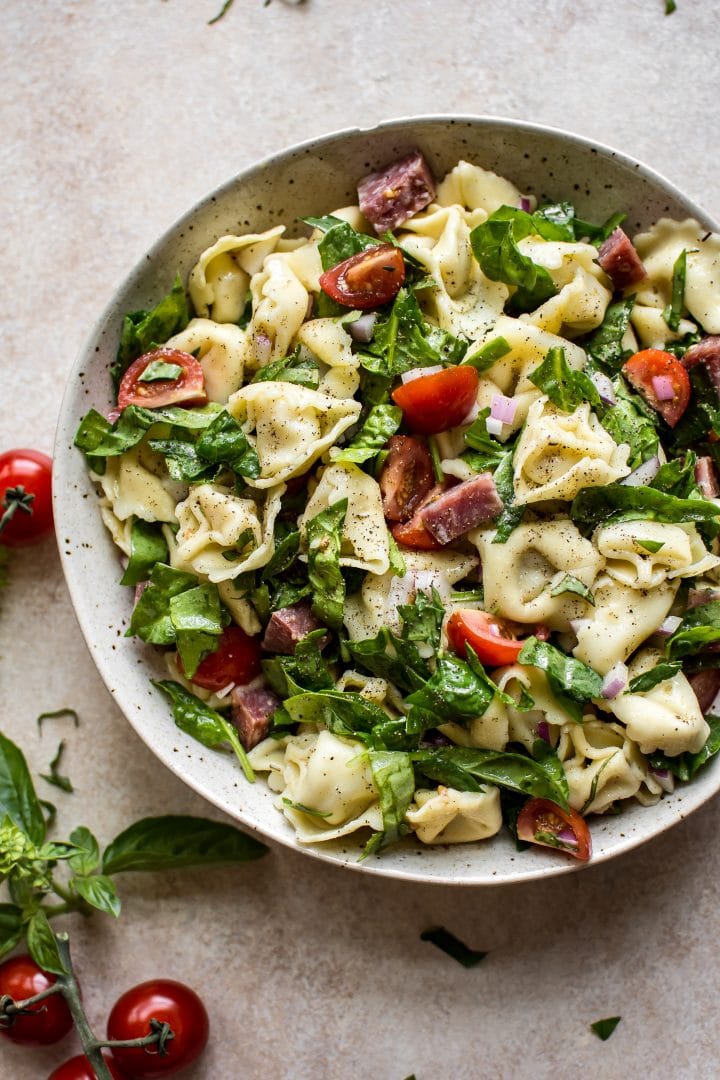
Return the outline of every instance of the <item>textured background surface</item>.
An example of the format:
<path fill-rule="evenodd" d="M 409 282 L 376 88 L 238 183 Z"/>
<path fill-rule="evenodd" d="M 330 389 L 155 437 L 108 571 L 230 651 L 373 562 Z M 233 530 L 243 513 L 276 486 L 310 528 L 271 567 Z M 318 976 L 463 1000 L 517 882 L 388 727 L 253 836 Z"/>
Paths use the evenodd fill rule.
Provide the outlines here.
<path fill-rule="evenodd" d="M 50 451 L 62 388 L 73 358 L 112 291 L 159 233 L 200 196 L 258 157 L 330 129 L 420 112 L 483 112 L 554 124 L 616 146 L 658 168 L 716 216 L 720 214 L 714 120 L 720 82 L 717 65 L 691 77 L 716 30 L 715 3 L 679 0 L 677 13 L 666 19 L 663 0 L 547 0 L 545 4 L 459 0 L 310 0 L 302 7 L 238 0 L 218 25 L 206 26 L 220 0 L 28 1 L 5 9 L 0 54 L 3 149 L 0 172 L 4 203 L 2 446 L 29 445 Z M 343 872 L 282 849 L 245 868 L 129 878 L 121 883 L 125 909 L 118 924 L 100 916 L 71 929 L 88 1012 L 98 1029 L 119 992 L 141 980 L 162 973 L 191 983 L 208 1003 L 214 1030 L 211 1047 L 192 1075 L 200 1080 L 387 1078 L 564 1078 L 638 1076 L 716 1077 L 713 1003 L 719 984 L 712 952 L 720 927 L 717 902 L 720 803 L 716 800 L 673 831 L 626 858 L 554 881 L 488 891 L 409 886 Z M 65 762 L 77 794 L 42 791 L 60 805 L 61 830 L 85 822 L 105 841 L 138 816 L 171 812 L 214 813 L 160 765 L 125 723 L 97 676 L 75 623 L 52 542 L 15 557 L 0 624 L 2 724 L 44 772 L 61 734 L 68 738 Z M 40 1080 L 75 1049 L 70 1039 L 59 1048 L 33 1053 L 0 1047 L 0 1074 L 16 1080 Z M 418 939 L 421 929 L 440 922 L 490 956 L 469 972 Z M 69 704 L 83 719 L 79 733 L 51 721 L 38 738 L 36 714 Z M 599 1043 L 588 1024 L 615 1013 L 624 1018 L 609 1043 Z"/>

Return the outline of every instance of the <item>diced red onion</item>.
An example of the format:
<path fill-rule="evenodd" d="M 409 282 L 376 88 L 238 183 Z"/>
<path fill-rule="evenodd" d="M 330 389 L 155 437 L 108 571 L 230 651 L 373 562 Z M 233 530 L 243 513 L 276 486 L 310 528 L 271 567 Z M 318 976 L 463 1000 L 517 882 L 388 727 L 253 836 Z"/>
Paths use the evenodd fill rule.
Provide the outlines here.
<path fill-rule="evenodd" d="M 628 670 L 626 665 L 622 661 L 618 661 L 609 671 L 604 677 L 601 689 L 601 694 L 604 699 L 612 699 L 625 689 L 628 683 Z"/>
<path fill-rule="evenodd" d="M 674 778 L 668 769 L 655 769 L 650 766 L 649 772 L 658 783 L 661 788 L 667 793 L 672 793 L 674 790 Z"/>
<path fill-rule="evenodd" d="M 530 199 L 526 196 L 520 196 L 520 209 L 528 213 L 532 211 L 532 204 Z"/>
<path fill-rule="evenodd" d="M 234 688 L 236 684 L 234 682 L 230 682 L 224 687 L 216 692 L 216 696 L 221 699 L 227 696 Z"/>
<path fill-rule="evenodd" d="M 254 335 L 254 347 L 255 357 L 260 366 L 263 366 L 269 362 L 272 350 L 272 343 L 269 337 L 261 332 Z"/>
<path fill-rule="evenodd" d="M 690 589 L 688 595 L 688 608 L 690 608 L 715 601 L 720 600 L 720 589 L 705 588 L 707 589 Z"/>
<path fill-rule="evenodd" d="M 401 380 L 403 384 L 410 382 L 416 379 L 441 372 L 443 369 L 442 365 L 432 365 L 434 366 L 421 367 L 408 370 L 401 375 Z"/>
<path fill-rule="evenodd" d="M 122 414 L 122 410 L 118 408 L 114 408 L 108 412 L 107 416 L 107 420 L 110 424 L 114 425 L 121 415 Z"/>
<path fill-rule="evenodd" d="M 347 328 L 350 335 L 355 341 L 362 343 L 368 343 L 373 339 L 375 325 L 377 320 L 377 312 L 367 312 L 351 323 L 347 324 Z"/>
<path fill-rule="evenodd" d="M 668 616 L 659 626 L 656 632 L 659 635 L 668 637 L 675 633 L 678 628 L 682 623 L 682 619 L 678 616 Z"/>
<path fill-rule="evenodd" d="M 503 430 L 503 425 L 502 421 L 496 419 L 491 416 L 489 416 L 486 421 L 486 429 L 489 435 L 497 437 L 501 435 Z"/>
<path fill-rule="evenodd" d="M 595 371 L 589 376 L 595 386 L 602 401 L 611 405 L 616 405 L 616 397 L 611 379 L 605 374 L 599 371 Z"/>
<path fill-rule="evenodd" d="M 565 844 L 577 847 L 578 842 L 575 833 L 569 828 L 563 828 L 557 834 L 557 839 Z"/>
<path fill-rule="evenodd" d="M 620 484 L 627 486 L 646 486 L 657 474 L 660 468 L 660 462 L 658 456 L 653 456 L 646 461 L 630 474 L 620 481 Z"/>
<path fill-rule="evenodd" d="M 545 721 L 540 721 L 537 726 L 537 737 L 550 744 L 550 739 L 549 724 Z"/>
<path fill-rule="evenodd" d="M 514 419 L 517 406 L 517 401 L 502 394 L 494 394 L 491 400 L 491 408 L 490 417 L 503 423 L 511 424 Z"/>
<path fill-rule="evenodd" d="M 147 587 L 149 586 L 150 582 L 146 580 L 136 584 L 135 589 L 134 603 L 137 604 L 137 603 Z"/>
<path fill-rule="evenodd" d="M 656 397 L 660 401 L 666 401 L 673 400 L 675 396 L 675 390 L 671 378 L 666 375 L 656 375 L 651 378 L 652 387 Z"/>

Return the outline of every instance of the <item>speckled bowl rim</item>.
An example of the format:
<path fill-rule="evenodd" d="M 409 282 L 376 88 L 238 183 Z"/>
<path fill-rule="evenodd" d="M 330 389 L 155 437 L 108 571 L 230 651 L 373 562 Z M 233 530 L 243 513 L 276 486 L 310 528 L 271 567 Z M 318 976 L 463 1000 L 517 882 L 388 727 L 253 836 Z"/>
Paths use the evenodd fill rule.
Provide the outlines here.
<path fill-rule="evenodd" d="M 111 616 L 105 640 L 94 625 L 93 604 L 97 598 L 84 560 L 73 559 L 81 544 L 72 551 L 73 533 L 86 508 L 99 520 L 97 507 L 87 495 L 94 490 L 72 441 L 78 421 L 90 402 L 81 400 L 79 378 L 96 354 L 98 343 L 111 318 L 117 314 L 120 299 L 146 273 L 170 239 L 186 228 L 200 211 L 258 175 L 304 152 L 318 152 L 350 138 L 395 133 L 401 138 L 428 123 L 472 128 L 475 133 L 509 131 L 547 137 L 566 147 L 589 151 L 635 172 L 663 196 L 682 205 L 684 212 L 712 231 L 720 231 L 720 226 L 700 207 L 661 174 L 628 155 L 609 146 L 555 127 L 496 116 L 430 114 L 397 118 L 367 128 L 353 127 L 308 139 L 259 160 L 201 199 L 159 238 L 120 285 L 96 323 L 71 370 L 60 409 L 54 451 L 53 500 L 57 538 L 63 570 L 77 618 L 92 657 L 105 684 L 132 726 L 159 759 L 190 787 L 261 839 L 278 842 L 322 861 L 359 871 L 414 882 L 450 885 L 488 885 L 513 884 L 575 872 L 627 852 L 657 836 L 689 815 L 720 789 L 720 770 L 714 762 L 694 781 L 650 807 L 640 807 L 619 818 L 597 818 L 593 823 L 594 857 L 588 865 L 541 850 L 524 851 L 510 870 L 473 869 L 473 851 L 478 845 L 449 845 L 442 848 L 401 847 L 380 857 L 358 862 L 358 847 L 350 851 L 337 845 L 302 845 L 268 798 L 269 813 L 261 819 L 233 804 L 201 776 L 193 776 L 177 746 L 161 745 L 182 743 L 188 758 L 211 754 L 173 729 L 159 737 L 145 716 L 135 715 L 139 706 L 117 681 L 119 663 L 106 647 L 120 632 L 112 620 L 113 603 L 109 602 L 104 614 Z M 629 819 L 632 814 L 634 826 L 625 833 L 613 825 Z M 492 848 L 500 842 L 507 854 L 510 839 L 497 837 L 488 845 Z M 416 869 L 412 859 L 420 851 L 423 857 Z M 223 768 L 235 767 L 223 756 Z M 162 700 L 163 719 L 169 711 Z M 109 534 L 104 543 L 113 548 Z"/>

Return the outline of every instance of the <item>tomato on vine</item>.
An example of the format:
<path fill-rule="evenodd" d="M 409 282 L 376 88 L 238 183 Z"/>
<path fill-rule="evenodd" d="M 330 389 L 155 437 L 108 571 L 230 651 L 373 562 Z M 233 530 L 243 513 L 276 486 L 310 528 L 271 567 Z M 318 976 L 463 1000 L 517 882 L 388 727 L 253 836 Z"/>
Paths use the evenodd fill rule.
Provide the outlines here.
<path fill-rule="evenodd" d="M 154 1080 L 177 1073 L 194 1063 L 205 1048 L 209 1034 L 209 1019 L 202 1001 L 192 989 L 176 980 L 154 979 L 135 986 L 122 995 L 112 1008 L 107 1025 L 107 1037 L 109 1041 L 141 1038 L 151 1033 L 151 1021 L 168 1024 L 174 1036 L 168 1040 L 162 1055 L 153 1047 L 112 1047 L 113 1057 L 134 1080 Z"/>
<path fill-rule="evenodd" d="M 73 1020 L 67 1003 L 61 993 L 55 993 L 19 1013 L 7 1014 L 0 1009 L 0 1035 L 18 1044 L 31 1045 L 50 1045 L 62 1039 L 73 1027 Z M 29 955 L 18 955 L 4 961 L 0 966 L 0 1003 L 4 997 L 12 998 L 14 1002 L 20 1002 L 42 993 L 56 983 L 56 977 L 42 970 Z"/>
<path fill-rule="evenodd" d="M 77 1055 L 64 1063 L 52 1072 L 47 1080 L 96 1080 L 96 1075 L 90 1063 L 85 1055 Z M 103 1052 L 103 1058 L 113 1080 L 131 1080 L 127 1073 L 121 1071 L 117 1063 L 113 1061 L 109 1053 Z"/>
<path fill-rule="evenodd" d="M 13 547 L 27 546 L 38 541 L 53 531 L 51 492 L 52 460 L 46 454 L 30 449 L 13 449 L 0 454 L 0 543 Z"/>

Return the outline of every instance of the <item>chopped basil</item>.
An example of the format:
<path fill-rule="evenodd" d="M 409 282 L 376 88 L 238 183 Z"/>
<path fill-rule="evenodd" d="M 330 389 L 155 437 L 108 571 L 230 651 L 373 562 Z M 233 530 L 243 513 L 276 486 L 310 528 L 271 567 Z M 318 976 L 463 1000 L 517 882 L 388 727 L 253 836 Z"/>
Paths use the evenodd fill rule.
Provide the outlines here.
<path fill-rule="evenodd" d="M 635 301 L 634 295 L 609 305 L 607 309 L 602 323 L 582 344 L 591 358 L 603 365 L 607 366 L 612 372 L 618 371 L 628 356 L 622 347 L 622 340 L 628 328 Z"/>
<path fill-rule="evenodd" d="M 171 290 L 151 311 L 141 310 L 125 315 L 123 321 L 120 342 L 115 362 L 111 366 L 111 375 L 116 391 L 126 370 L 135 359 L 184 329 L 188 324 L 190 315 L 181 276 L 177 274 Z"/>
<path fill-rule="evenodd" d="M 255 449 L 250 443 L 240 423 L 223 410 L 201 435 L 196 444 L 196 448 L 200 457 L 211 464 L 226 466 L 238 474 L 255 479 L 260 475 L 260 463 Z"/>
<path fill-rule="evenodd" d="M 685 304 L 684 300 L 685 292 L 687 265 L 687 250 L 683 249 L 678 256 L 673 267 L 671 302 L 665 308 L 663 312 L 663 319 L 672 331 L 677 332 Z"/>
<path fill-rule="evenodd" d="M 494 365 L 497 361 L 513 350 L 506 338 L 499 336 L 487 342 L 473 353 L 463 359 L 462 363 L 475 367 L 478 372 L 484 372 Z"/>
<path fill-rule="evenodd" d="M 190 430 L 201 430 L 208 427 L 221 411 L 221 406 L 211 402 L 209 405 L 191 409 L 172 406 L 150 409 L 137 406 L 129 406 L 124 409 L 116 422 L 111 424 L 96 410 L 92 409 L 82 418 L 73 443 L 91 459 L 90 463 L 94 467 L 97 458 L 120 455 L 138 444 L 155 424 L 168 424 Z"/>
<path fill-rule="evenodd" d="M 395 575 L 399 577 L 405 576 L 406 570 L 406 565 L 404 557 L 397 543 L 389 530 L 388 531 L 389 558 L 390 568 Z"/>
<path fill-rule="evenodd" d="M 564 347 L 551 347 L 542 364 L 528 375 L 529 380 L 543 392 L 557 407 L 566 412 L 571 412 L 585 401 L 595 405 L 599 404 L 600 400 L 598 392 L 591 380 L 584 372 L 571 369 L 567 362 Z"/>
<path fill-rule="evenodd" d="M 413 692 L 406 700 L 411 707 L 407 717 L 408 732 L 418 732 L 451 721 L 463 724 L 484 714 L 493 699 L 494 691 L 486 678 L 479 675 L 468 662 L 449 654 L 438 656 L 435 672 L 420 689 Z"/>
<path fill-rule="evenodd" d="M 625 693 L 627 694 L 644 693 L 661 683 L 672 678 L 682 670 L 682 665 L 679 661 L 662 661 L 650 670 L 641 675 L 637 676 L 631 680 Z"/>
<path fill-rule="evenodd" d="M 572 575 L 566 573 L 563 578 L 550 590 L 550 595 L 554 597 L 567 593 L 573 593 L 578 595 L 587 600 L 590 604 L 594 605 L 594 598 L 592 593 L 588 587 L 581 581 Z"/>
<path fill-rule="evenodd" d="M 375 725 L 385 723 L 388 718 L 384 710 L 379 706 L 365 699 L 358 693 L 328 689 L 315 692 L 304 692 L 293 695 L 284 702 L 284 706 L 292 721 L 296 723 L 311 723 L 323 725 L 335 734 L 348 737 L 357 737 L 372 730 Z"/>
<path fill-rule="evenodd" d="M 320 620 L 333 629 L 339 629 L 342 623 L 345 586 L 339 563 L 342 539 L 342 532 L 349 501 L 345 498 L 333 504 L 309 520 L 306 525 L 308 553 L 308 579 L 312 590 L 313 610 Z"/>
<path fill-rule="evenodd" d="M 120 581 L 121 585 L 134 586 L 149 579 L 152 570 L 156 563 L 168 563 L 168 547 L 159 523 L 150 523 L 137 518 L 132 521 L 130 538 L 131 550 L 129 562 Z"/>
<path fill-rule="evenodd" d="M 443 484 L 445 480 L 445 475 L 442 469 L 442 460 L 436 439 L 433 435 L 428 437 L 428 447 L 430 454 L 434 479 L 437 484 Z"/>
<path fill-rule="evenodd" d="M 602 676 L 581 661 L 569 656 L 547 642 L 540 641 L 534 636 L 527 639 L 518 657 L 518 663 L 532 665 L 545 672 L 551 690 L 562 706 L 574 721 L 581 723 L 583 716 L 582 705 L 600 696 L 603 681 Z"/>
<path fill-rule="evenodd" d="M 629 445 L 628 467 L 634 469 L 658 453 L 659 439 L 657 428 L 659 418 L 654 411 L 647 408 L 639 395 L 632 392 L 623 377 L 619 375 L 613 379 L 613 386 L 616 399 L 615 405 L 610 406 L 603 404 L 596 407 L 597 414 L 603 426 L 618 445 L 624 443 Z"/>
<path fill-rule="evenodd" d="M 603 487 L 583 488 L 574 499 L 569 513 L 575 523 L 592 528 L 610 518 L 614 520 L 654 520 L 670 523 L 687 522 L 716 523 L 720 515 L 720 508 L 708 500 L 681 498 L 661 492 L 652 487 L 611 484 Z"/>
<path fill-rule="evenodd" d="M 267 581 L 287 570 L 294 562 L 299 552 L 300 542 L 300 535 L 299 530 L 294 530 L 285 535 L 282 540 L 276 540 L 273 556 L 263 569 L 260 576 L 262 582 Z"/>
<path fill-rule="evenodd" d="M 603 1041 L 608 1040 L 615 1030 L 621 1019 L 620 1016 L 606 1018 L 595 1022 L 590 1025 L 595 1035 Z"/>
<path fill-rule="evenodd" d="M 138 379 L 139 382 L 151 382 L 161 380 L 174 380 L 183 374 L 183 368 L 178 365 L 155 360 L 149 363 Z"/>
<path fill-rule="evenodd" d="M 332 812 L 333 811 L 323 812 L 300 803 L 293 801 L 283 796 L 282 801 L 283 805 L 309 816 L 325 819 L 331 816 Z"/>
<path fill-rule="evenodd" d="M 213 749 L 225 743 L 230 743 L 248 781 L 254 782 L 254 773 L 235 729 L 220 713 L 210 708 L 196 696 L 189 692 L 179 683 L 169 680 L 163 681 L 153 681 L 153 685 L 165 693 L 170 699 L 172 703 L 174 722 L 178 728 L 207 747 Z"/>
<path fill-rule="evenodd" d="M 317 389 L 320 378 L 319 366 L 316 360 L 300 347 L 287 357 L 277 359 L 262 367 L 254 375 L 251 382 L 268 381 L 287 382 L 300 385 L 310 389 Z"/>
<path fill-rule="evenodd" d="M 65 747 L 65 742 L 60 740 L 56 753 L 49 766 L 50 770 L 49 774 L 40 774 L 45 781 L 67 793 L 73 793 L 74 789 L 72 784 L 69 778 L 60 774 L 59 769 L 60 764 Z"/>
<path fill-rule="evenodd" d="M 502 206 L 483 223 L 471 231 L 470 239 L 473 252 L 484 274 L 493 281 L 500 281 L 517 288 L 508 306 L 514 315 L 532 310 L 557 293 L 557 288 L 547 270 L 533 262 L 531 258 L 522 254 L 517 244 L 520 240 L 538 231 L 538 226 L 531 215 L 508 206 Z"/>
<path fill-rule="evenodd" d="M 388 381 L 408 370 L 418 367 L 442 364 L 457 364 L 462 360 L 467 349 L 467 343 L 425 321 L 412 289 L 403 286 L 399 291 L 387 315 L 377 321 L 372 341 L 359 352 L 361 363 L 364 369 L 374 375 Z"/>
<path fill-rule="evenodd" d="M 514 500 L 514 483 L 513 456 L 512 452 L 508 452 L 503 457 L 494 474 L 494 480 L 498 494 L 504 503 L 504 508 L 500 515 L 495 521 L 496 530 L 493 543 L 504 543 L 513 531 L 520 523 L 527 509 L 527 505 L 515 505 Z"/>
<path fill-rule="evenodd" d="M 653 554 L 658 552 L 665 546 L 664 542 L 648 540 L 636 539 L 635 541 L 636 545 Z"/>
<path fill-rule="evenodd" d="M 346 447 L 332 449 L 329 456 L 333 462 L 351 462 L 362 464 L 374 457 L 382 450 L 388 440 L 398 429 L 402 421 L 402 410 L 397 406 L 385 404 L 373 405 L 368 413 L 363 426 Z"/>
<path fill-rule="evenodd" d="M 322 654 L 322 646 L 327 640 L 327 633 L 322 627 L 305 636 L 296 646 L 292 656 L 277 655 L 263 661 L 263 670 L 269 684 L 278 694 L 285 696 L 302 691 L 317 691 L 331 689 L 335 686 L 335 680 Z"/>
<path fill-rule="evenodd" d="M 453 934 L 442 927 L 432 927 L 422 932 L 420 936 L 421 940 L 430 942 L 466 968 L 472 968 L 481 962 L 486 957 L 487 952 L 480 951 L 471 949 Z"/>
<path fill-rule="evenodd" d="M 344 644 L 354 663 L 372 674 L 387 679 L 403 691 L 411 692 L 422 688 L 429 676 L 428 662 L 423 659 L 413 641 L 400 638 L 387 628 L 382 628 L 374 638 L 357 641 L 349 641 Z"/>
<path fill-rule="evenodd" d="M 398 611 L 403 622 L 402 638 L 408 641 L 424 642 L 430 645 L 435 652 L 440 648 L 441 630 L 445 612 L 443 601 L 435 587 L 431 586 L 430 593 L 418 591 L 412 604 L 398 606 Z"/>

